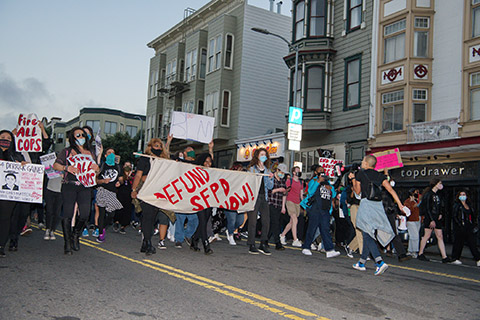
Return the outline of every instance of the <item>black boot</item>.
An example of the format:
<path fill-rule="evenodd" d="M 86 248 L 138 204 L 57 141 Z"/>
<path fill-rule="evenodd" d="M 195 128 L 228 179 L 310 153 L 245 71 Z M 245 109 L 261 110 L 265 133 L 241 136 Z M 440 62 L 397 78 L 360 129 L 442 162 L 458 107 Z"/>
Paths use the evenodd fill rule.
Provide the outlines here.
<path fill-rule="evenodd" d="M 9 249 L 7 250 L 12 251 L 17 251 L 18 249 L 18 240 L 16 240 L 10 239 L 9 245 Z"/>
<path fill-rule="evenodd" d="M 208 240 L 205 240 L 203 241 L 204 253 L 207 255 L 213 254 L 213 250 L 210 248 L 210 244 Z"/>
<path fill-rule="evenodd" d="M 142 242 L 142 246 L 141 247 L 140 252 L 144 253 L 146 252 L 148 248 L 148 244 L 147 240 L 143 240 Z"/>
<path fill-rule="evenodd" d="M 199 250 L 198 245 L 199 240 L 198 238 L 192 237 L 191 242 L 190 249 L 196 252 L 200 251 L 200 248 Z"/>
<path fill-rule="evenodd" d="M 258 251 L 266 255 L 271 255 L 271 251 L 270 253 L 268 243 L 267 241 L 262 241 L 258 249 Z"/>
<path fill-rule="evenodd" d="M 6 249 L 2 246 L 0 246 L 0 258 L 6 257 L 5 250 Z"/>
<path fill-rule="evenodd" d="M 73 232 L 72 249 L 75 251 L 79 251 L 80 249 L 80 245 L 79 240 L 86 221 L 87 220 L 77 219 L 74 227 Z"/>
<path fill-rule="evenodd" d="M 72 240 L 71 236 L 72 238 L 71 226 L 72 220 L 70 219 L 62 219 L 62 225 L 64 241 L 64 253 L 68 255 L 72 255 L 72 246 L 71 248 Z"/>
<path fill-rule="evenodd" d="M 145 252 L 147 256 L 149 256 L 156 253 L 156 248 L 152 245 L 151 240 L 147 240 L 146 242 L 147 248 L 146 252 Z"/>

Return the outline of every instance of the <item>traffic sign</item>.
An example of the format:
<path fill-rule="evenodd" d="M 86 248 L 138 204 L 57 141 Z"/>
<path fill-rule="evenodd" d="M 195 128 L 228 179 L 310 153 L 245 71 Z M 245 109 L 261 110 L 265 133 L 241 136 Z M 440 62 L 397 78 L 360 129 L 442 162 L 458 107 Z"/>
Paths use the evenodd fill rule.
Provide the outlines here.
<path fill-rule="evenodd" d="M 303 115 L 303 111 L 301 108 L 295 107 L 289 107 L 289 121 L 287 122 L 299 125 L 303 124 L 302 123 Z"/>
<path fill-rule="evenodd" d="M 290 140 L 289 141 L 289 145 L 288 149 L 294 151 L 300 151 L 300 141 Z"/>
<path fill-rule="evenodd" d="M 288 126 L 288 139 L 290 140 L 301 141 L 302 139 L 302 125 L 291 123 L 289 123 Z"/>

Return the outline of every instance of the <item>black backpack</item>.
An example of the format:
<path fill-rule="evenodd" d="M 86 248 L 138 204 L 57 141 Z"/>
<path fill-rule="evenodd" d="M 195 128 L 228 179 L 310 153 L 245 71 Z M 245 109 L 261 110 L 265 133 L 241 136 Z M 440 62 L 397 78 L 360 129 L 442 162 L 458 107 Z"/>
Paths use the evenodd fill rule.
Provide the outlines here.
<path fill-rule="evenodd" d="M 367 187 L 368 193 L 367 191 L 366 197 L 368 200 L 375 201 L 382 201 L 382 186 L 380 185 L 378 185 L 372 181 L 371 180 L 365 172 L 364 170 L 363 173 L 369 182 L 368 189 Z"/>

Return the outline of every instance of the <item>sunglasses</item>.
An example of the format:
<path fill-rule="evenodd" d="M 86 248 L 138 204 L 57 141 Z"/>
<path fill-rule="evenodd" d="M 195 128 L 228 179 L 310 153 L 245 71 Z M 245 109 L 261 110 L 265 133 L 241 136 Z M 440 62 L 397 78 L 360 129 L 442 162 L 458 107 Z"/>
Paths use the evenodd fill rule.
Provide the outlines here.
<path fill-rule="evenodd" d="M 81 133 L 77 134 L 74 136 L 78 138 L 81 137 L 85 137 L 85 134 Z"/>

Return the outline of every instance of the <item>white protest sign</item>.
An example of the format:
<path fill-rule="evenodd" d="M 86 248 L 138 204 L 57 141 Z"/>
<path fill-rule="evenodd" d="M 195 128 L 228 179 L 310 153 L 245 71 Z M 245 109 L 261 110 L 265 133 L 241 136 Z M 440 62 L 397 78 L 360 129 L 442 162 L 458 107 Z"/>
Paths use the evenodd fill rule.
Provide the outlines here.
<path fill-rule="evenodd" d="M 207 116 L 193 114 L 181 112 L 173 112 L 172 117 L 170 131 L 174 138 L 189 140 L 193 140 L 207 144 L 211 142 L 213 138 L 214 126 L 215 118 Z"/>
<path fill-rule="evenodd" d="M 96 153 L 97 157 L 101 152 L 102 146 L 102 140 L 100 134 L 100 129 L 99 129 L 96 135 L 95 140 L 95 145 Z"/>
<path fill-rule="evenodd" d="M 92 187 L 96 185 L 96 174 L 93 166 L 95 163 L 93 159 L 90 155 L 81 154 L 77 154 L 68 158 L 69 165 L 75 167 L 80 171 L 76 175 L 77 180 L 82 183 L 85 187 Z"/>
<path fill-rule="evenodd" d="M 48 178 L 51 179 L 58 178 L 62 176 L 62 173 L 53 169 L 53 164 L 55 163 L 56 157 L 55 153 L 51 153 L 39 157 L 42 165 L 44 165 L 45 169 L 45 173 L 46 173 Z"/>
<path fill-rule="evenodd" d="M 39 126 L 39 121 L 36 114 L 32 114 L 25 115 L 21 113 L 18 118 L 15 137 L 16 143 L 16 152 L 42 152 L 42 135 L 41 130 Z"/>
<path fill-rule="evenodd" d="M 1 187 L 0 194 L 0 199 L 5 200 L 34 203 L 42 203 L 43 182 L 44 170 L 44 166 L 35 164 L 27 164 L 22 167 L 21 163 L 4 161 L 0 161 L 0 183 Z"/>
<path fill-rule="evenodd" d="M 334 177 L 335 175 L 335 165 L 339 163 L 343 163 L 343 161 L 329 158 L 325 158 L 321 157 L 320 159 L 319 157 L 319 165 L 323 167 L 325 171 L 325 174 L 330 177 Z"/>
<path fill-rule="evenodd" d="M 171 160 L 156 159 L 151 161 L 151 168 L 145 182 L 138 195 L 139 199 L 159 208 L 180 213 L 193 213 L 209 208 L 222 208 L 242 212 L 253 210 L 257 199 L 262 177 L 251 173 L 202 167 Z"/>

